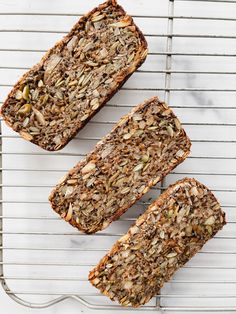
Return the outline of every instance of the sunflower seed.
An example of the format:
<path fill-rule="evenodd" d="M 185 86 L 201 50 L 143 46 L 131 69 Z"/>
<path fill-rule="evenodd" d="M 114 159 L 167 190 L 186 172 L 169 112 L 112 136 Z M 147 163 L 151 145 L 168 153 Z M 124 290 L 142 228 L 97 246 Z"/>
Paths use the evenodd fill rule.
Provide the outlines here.
<path fill-rule="evenodd" d="M 45 119 L 43 115 L 40 111 L 35 108 L 32 108 L 32 109 L 35 114 L 36 118 L 39 123 L 39 124 L 44 125 L 46 125 L 46 123 Z"/>

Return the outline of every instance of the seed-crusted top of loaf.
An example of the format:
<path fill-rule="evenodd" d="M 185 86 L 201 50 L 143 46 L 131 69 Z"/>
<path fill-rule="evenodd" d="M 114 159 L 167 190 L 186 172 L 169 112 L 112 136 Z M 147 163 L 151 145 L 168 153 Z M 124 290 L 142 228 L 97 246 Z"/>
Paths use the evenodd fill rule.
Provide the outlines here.
<path fill-rule="evenodd" d="M 42 60 L 23 76 L 11 91 L 1 109 L 1 114 L 8 125 L 21 134 L 21 136 L 47 150 L 53 151 L 60 149 L 67 144 L 86 123 L 112 96 L 125 81 L 142 63 L 145 59 L 147 54 L 147 44 L 141 32 L 133 22 L 132 18 L 126 14 L 122 7 L 117 4 L 115 0 L 109 0 L 83 17 L 79 21 L 65 37 L 46 53 Z"/>
<path fill-rule="evenodd" d="M 195 254 L 201 249 L 201 247 L 221 229 L 225 223 L 225 215 L 213 194 L 202 184 L 193 179 L 186 178 L 169 187 L 156 201 L 152 203 L 143 215 L 139 217 L 135 223 L 124 236 L 117 241 L 109 252 L 90 273 L 89 279 L 93 285 L 100 289 L 102 293 L 126 306 L 130 305 L 137 307 L 148 302 L 154 296 L 160 293 L 160 290 L 164 283 L 168 281 L 176 270 L 182 266 Z"/>
<path fill-rule="evenodd" d="M 98 143 L 93 151 L 73 169 L 67 175 L 51 194 L 50 199 L 53 209 L 63 218 L 82 231 L 88 233 L 92 233 L 105 228 L 122 214 L 165 175 L 186 158 L 190 151 L 191 143 L 177 118 L 169 107 L 154 97 L 137 106 L 129 115 L 123 117 L 106 137 Z"/>

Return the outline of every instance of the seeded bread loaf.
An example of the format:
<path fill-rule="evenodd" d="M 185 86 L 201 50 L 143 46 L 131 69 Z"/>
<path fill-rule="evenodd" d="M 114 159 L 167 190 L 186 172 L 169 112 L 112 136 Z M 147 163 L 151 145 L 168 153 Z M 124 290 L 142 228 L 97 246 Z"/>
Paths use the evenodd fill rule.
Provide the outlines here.
<path fill-rule="evenodd" d="M 63 148 L 91 118 L 113 95 L 124 83 L 128 78 L 144 61 L 147 55 L 147 44 L 143 35 L 133 21 L 131 17 L 126 14 L 122 7 L 117 4 L 115 0 L 109 0 L 81 18 L 67 35 L 52 48 L 46 54 L 39 63 L 30 69 L 15 85 L 1 109 L 1 113 L 6 123 L 27 140 L 49 151 L 54 151 Z"/>
<path fill-rule="evenodd" d="M 49 198 L 53 209 L 63 218 L 71 224 L 86 233 L 93 233 L 105 228 L 113 221 L 117 219 L 144 194 L 187 157 L 190 151 L 190 141 L 177 118 L 169 107 L 154 97 L 134 108 L 131 113 L 123 117 L 108 135 L 99 142 L 87 157 L 76 165 L 56 187 L 52 192 Z"/>
<path fill-rule="evenodd" d="M 117 241 L 110 251 L 89 274 L 89 281 L 104 294 L 113 300 L 117 300 L 121 305 L 137 307 L 146 303 L 154 296 L 160 293 L 161 288 L 172 276 L 175 272 L 195 255 L 209 239 L 213 237 L 225 225 L 225 215 L 221 209 L 219 203 L 211 192 L 205 186 L 193 179 L 186 178 L 169 187 L 158 199 L 151 204 L 144 214 L 139 217 L 135 223 L 124 236 Z"/>

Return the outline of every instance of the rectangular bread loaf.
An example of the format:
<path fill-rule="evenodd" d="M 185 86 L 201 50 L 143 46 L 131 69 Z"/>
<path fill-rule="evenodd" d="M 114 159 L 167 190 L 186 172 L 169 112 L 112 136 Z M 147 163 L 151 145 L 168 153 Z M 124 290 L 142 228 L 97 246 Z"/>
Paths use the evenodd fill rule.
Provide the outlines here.
<path fill-rule="evenodd" d="M 89 281 L 104 294 L 113 300 L 117 300 L 121 305 L 137 307 L 146 303 L 154 296 L 159 293 L 163 284 L 169 280 L 175 272 L 195 255 L 209 239 L 213 237 L 225 224 L 225 215 L 213 194 L 202 184 L 193 179 L 186 178 L 169 187 L 157 200 L 152 203 L 143 215 L 141 215 L 127 233 L 116 242 L 110 251 L 89 274 Z"/>
<path fill-rule="evenodd" d="M 115 0 L 109 0 L 82 17 L 74 26 L 70 32 L 50 50 L 46 54 L 39 63 L 32 67 L 15 85 L 1 109 L 1 113 L 6 123 L 27 140 L 49 151 L 54 151 L 63 148 L 91 118 L 113 95 L 124 83 L 128 78 L 144 61 L 147 55 L 147 43 L 142 33 L 134 23 L 132 18 L 126 14 L 122 7 L 117 4 Z"/>
<path fill-rule="evenodd" d="M 49 198 L 53 209 L 63 218 L 71 224 L 86 233 L 92 233 L 104 229 L 113 221 L 117 219 L 144 194 L 174 168 L 186 158 L 190 151 L 190 141 L 177 118 L 169 107 L 154 97 L 137 106 L 127 115 L 122 118 L 108 135 L 99 142 L 92 151 L 67 174 L 52 192 Z"/>

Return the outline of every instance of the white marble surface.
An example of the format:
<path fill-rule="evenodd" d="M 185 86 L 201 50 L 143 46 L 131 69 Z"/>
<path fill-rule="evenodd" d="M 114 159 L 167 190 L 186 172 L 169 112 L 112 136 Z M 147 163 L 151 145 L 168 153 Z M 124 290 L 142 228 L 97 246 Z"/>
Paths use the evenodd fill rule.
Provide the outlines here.
<path fill-rule="evenodd" d="M 228 224 L 217 236 L 206 245 L 202 251 L 188 263 L 187 267 L 177 272 L 172 281 L 166 284 L 161 293 L 172 297 L 162 297 L 161 302 L 163 307 L 194 306 L 219 307 L 236 306 L 236 253 L 236 243 L 234 237 L 236 237 L 236 145 L 235 141 L 236 127 L 236 93 L 231 91 L 202 91 L 202 89 L 236 90 L 236 74 L 236 61 L 236 57 L 185 56 L 173 55 L 172 60 L 172 71 L 189 71 L 228 72 L 224 74 L 206 74 L 172 73 L 170 104 L 183 123 L 193 143 L 191 156 L 164 180 L 166 185 L 187 175 L 193 176 L 209 186 L 225 207 Z M 2 123 L 3 143 L 3 167 L 12 171 L 3 171 L 3 184 L 9 186 L 3 188 L 3 215 L 21 219 L 4 219 L 3 231 L 22 234 L 4 234 L 4 246 L 12 248 L 41 248 L 49 250 L 17 250 L 13 249 L 4 251 L 4 263 L 16 263 L 20 265 L 5 265 L 4 270 L 7 283 L 12 291 L 39 291 L 53 295 L 38 296 L 20 295 L 25 300 L 33 302 L 43 302 L 55 298 L 55 293 L 89 294 L 98 292 L 85 280 L 91 266 L 78 266 L 74 264 L 96 264 L 99 259 L 119 236 L 107 236 L 112 233 L 119 234 L 125 233 L 132 221 L 116 221 L 104 232 L 108 235 L 98 237 L 81 235 L 53 213 L 47 202 L 48 193 L 61 176 L 81 158 L 78 154 L 86 154 L 94 145 L 97 140 L 87 140 L 75 139 L 58 154 L 48 154 L 20 138 Z M 83 14 L 100 2 L 96 0 L 85 1 L 79 0 L 43 0 L 39 1 L 21 0 L 0 0 L 0 28 L 12 32 L 0 32 L 0 103 L 4 100 L 13 83 L 43 55 L 43 51 L 20 51 L 24 50 L 46 50 L 52 46 L 54 42 L 62 37 L 63 33 L 54 33 L 68 31 L 78 18 L 75 14 Z M 124 86 L 143 90 L 121 90 L 111 100 L 93 119 L 97 123 L 89 124 L 79 134 L 80 138 L 94 137 L 99 138 L 110 130 L 111 124 L 106 125 L 99 123 L 106 121 L 115 122 L 134 105 L 153 95 L 164 98 L 165 73 L 158 73 L 164 70 L 166 65 L 166 57 L 159 55 L 149 55 L 141 70 L 156 71 L 151 73 L 136 72 Z M 172 52 L 215 54 L 236 54 L 236 39 L 195 38 L 174 36 Z M 175 0 L 175 16 L 203 16 L 235 18 L 236 3 L 226 3 L 182 1 Z M 227 21 L 175 19 L 173 34 L 208 34 L 235 36 L 235 21 Z M 167 34 L 167 19 L 143 18 L 134 19 L 146 35 L 151 53 L 166 52 L 166 38 L 147 35 Z M 119 0 L 131 15 L 164 16 L 168 14 L 168 0 Z M 70 299 L 41 311 L 46 314 L 75 313 L 88 313 L 95 312 Z M 15 313 L 25 313 L 34 314 L 40 310 L 22 307 L 12 300 L 0 288 L 0 309 L 4 308 L 4 314 Z M 136 205 L 125 214 L 124 218 L 134 218 L 144 211 L 144 206 Z M 103 304 L 111 304 L 104 297 L 86 297 L 87 301 Z M 93 252 L 75 251 L 84 248 L 101 248 L 105 251 Z M 41 263 L 52 263 L 67 264 L 63 266 L 37 266 Z M 14 280 L 10 277 L 32 277 L 38 280 Z M 152 190 L 143 200 L 156 197 L 158 192 Z M 72 14 L 71 16 L 47 15 L 40 15 L 40 13 L 49 13 Z M 179 91 L 178 88 L 189 89 L 200 89 L 200 91 Z M 15 32 L 15 30 L 36 30 L 40 32 Z M 30 185 L 35 187 L 12 187 L 8 185 Z M 38 233 L 55 233 L 55 235 L 37 235 Z M 11 169 L 26 169 L 29 171 L 15 171 Z M 21 13 L 21 15 L 6 15 L 8 13 Z M 24 13 L 35 13 L 36 15 L 22 15 Z M 121 109 L 111 105 L 123 105 Z M 206 297 L 215 294 L 218 298 Z M 102 311 L 108 314 L 116 311 Z M 67 251 L 59 250 L 66 247 Z M 128 313 L 122 310 L 118 313 Z M 26 267 L 23 263 L 31 264 Z M 26 235 L 22 233 L 34 233 Z"/>

